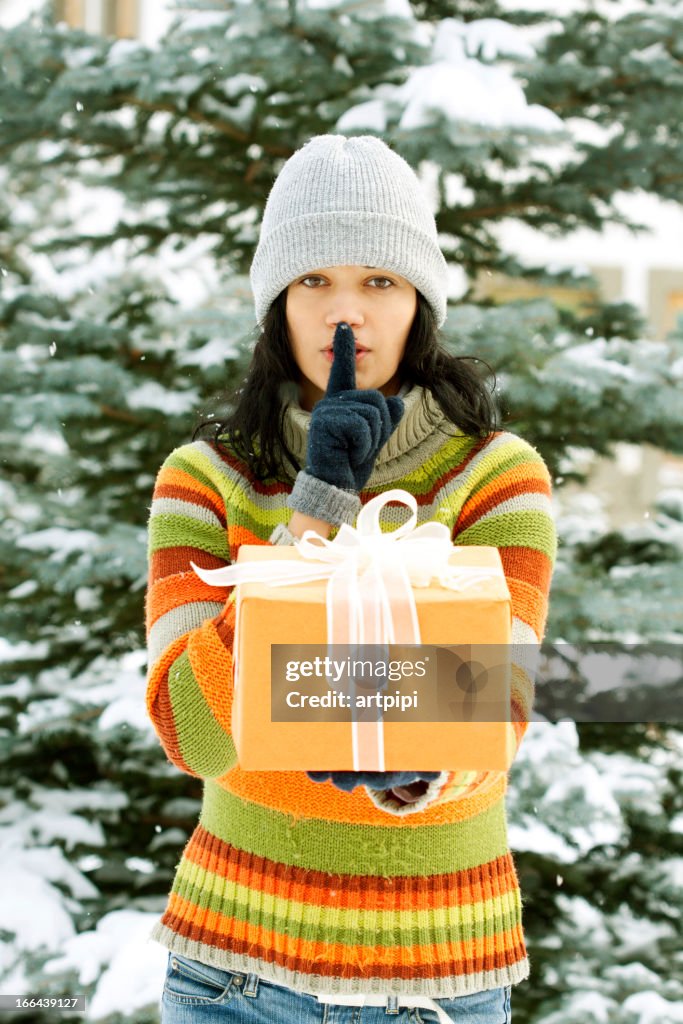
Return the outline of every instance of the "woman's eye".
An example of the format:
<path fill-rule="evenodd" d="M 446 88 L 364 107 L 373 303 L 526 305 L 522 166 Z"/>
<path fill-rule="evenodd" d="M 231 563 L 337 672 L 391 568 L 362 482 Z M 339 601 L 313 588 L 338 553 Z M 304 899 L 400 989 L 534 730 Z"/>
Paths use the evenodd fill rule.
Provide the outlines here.
<path fill-rule="evenodd" d="M 382 282 L 382 287 L 377 288 L 376 290 L 387 290 L 393 286 L 394 282 L 387 278 L 383 277 L 377 277 L 370 279 L 370 282 Z M 307 282 L 320 282 L 324 280 L 318 275 L 308 275 L 299 282 L 307 287 L 311 287 Z"/>

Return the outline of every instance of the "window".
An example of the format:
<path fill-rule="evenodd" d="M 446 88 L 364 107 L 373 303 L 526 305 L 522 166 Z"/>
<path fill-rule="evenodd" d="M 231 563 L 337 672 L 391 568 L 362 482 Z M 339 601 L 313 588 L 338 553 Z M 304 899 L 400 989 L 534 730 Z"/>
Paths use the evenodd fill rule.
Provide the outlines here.
<path fill-rule="evenodd" d="M 683 269 L 665 268 L 651 268 L 649 272 L 649 285 L 650 317 L 656 329 L 656 336 L 662 338 L 677 327 L 680 318 L 683 318 Z"/>
<path fill-rule="evenodd" d="M 74 28 L 82 28 L 90 32 L 123 38 L 136 38 L 139 32 L 139 0 L 54 0 L 54 16 L 56 21 L 63 21 Z"/>

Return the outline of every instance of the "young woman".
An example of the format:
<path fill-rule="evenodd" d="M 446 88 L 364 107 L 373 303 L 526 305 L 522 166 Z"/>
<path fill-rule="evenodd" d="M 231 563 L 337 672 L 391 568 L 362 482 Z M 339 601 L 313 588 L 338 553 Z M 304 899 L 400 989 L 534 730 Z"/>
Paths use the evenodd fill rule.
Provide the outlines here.
<path fill-rule="evenodd" d="M 147 708 L 168 758 L 181 770 L 204 780 L 201 818 L 181 857 L 166 910 L 151 935 L 170 951 L 162 1002 L 164 1024 L 215 1022 L 331 1024 L 397 1021 L 504 1024 L 510 1020 L 510 987 L 528 977 L 518 881 L 507 841 L 504 800 L 506 773 L 453 771 L 377 774 L 241 771 L 231 736 L 234 591 L 204 585 L 189 565 L 215 569 L 233 562 L 242 543 L 291 544 L 309 527 L 330 538 L 373 497 L 392 488 L 404 488 L 417 498 L 419 523 L 435 520 L 448 525 L 454 543 L 498 546 L 513 603 L 513 644 L 538 644 L 543 638 L 556 545 L 547 468 L 535 449 L 516 435 L 496 429 L 489 394 L 466 360 L 448 355 L 436 338 L 446 315 L 446 269 L 433 218 L 409 165 L 376 137 L 315 137 L 285 163 L 268 198 L 251 276 L 261 334 L 233 415 L 208 439 L 197 439 L 171 452 L 158 473 L 149 523 L 149 583 L 146 606 L 149 653 Z M 522 666 L 513 666 L 511 713 L 518 745 L 529 721 L 532 685 Z M 381 528 L 391 530 L 407 519 L 405 507 L 386 507 Z"/>

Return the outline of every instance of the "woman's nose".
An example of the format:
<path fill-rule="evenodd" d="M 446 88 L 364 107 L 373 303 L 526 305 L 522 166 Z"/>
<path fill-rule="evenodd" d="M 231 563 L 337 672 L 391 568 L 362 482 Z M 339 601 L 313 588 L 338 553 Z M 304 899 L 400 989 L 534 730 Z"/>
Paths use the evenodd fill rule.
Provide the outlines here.
<path fill-rule="evenodd" d="M 331 327 L 335 327 L 338 323 L 345 322 L 352 326 L 359 325 L 364 322 L 364 317 L 361 300 L 356 291 L 348 288 L 338 288 L 330 292 L 326 318 L 326 324 Z"/>
<path fill-rule="evenodd" d="M 363 314 L 357 304 L 347 303 L 334 303 L 330 308 L 326 316 L 326 325 L 332 327 L 336 327 L 338 323 L 346 322 L 352 327 L 363 324 L 364 320 Z"/>

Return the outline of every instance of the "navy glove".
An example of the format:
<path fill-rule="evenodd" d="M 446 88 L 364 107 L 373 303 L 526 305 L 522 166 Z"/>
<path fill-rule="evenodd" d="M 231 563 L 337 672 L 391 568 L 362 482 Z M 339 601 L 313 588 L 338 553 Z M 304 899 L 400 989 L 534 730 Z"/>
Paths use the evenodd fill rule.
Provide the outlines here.
<path fill-rule="evenodd" d="M 324 782 L 330 779 L 335 787 L 346 792 L 351 792 L 356 786 L 365 785 L 375 789 L 386 790 L 399 786 L 406 786 L 418 780 L 432 781 L 438 777 L 439 772 L 417 771 L 408 772 L 364 773 L 357 773 L 349 771 L 342 771 L 336 772 L 323 771 L 319 772 L 306 772 L 307 776 L 314 782 Z"/>
<path fill-rule="evenodd" d="M 341 322 L 336 328 L 333 343 L 334 358 L 325 395 L 314 407 L 311 416 L 307 449 L 306 473 L 342 489 L 359 492 L 370 477 L 378 454 L 398 424 L 404 412 L 404 402 L 397 396 L 386 397 L 377 389 L 364 390 L 356 389 L 355 360 L 355 343 L 351 326 Z"/>

